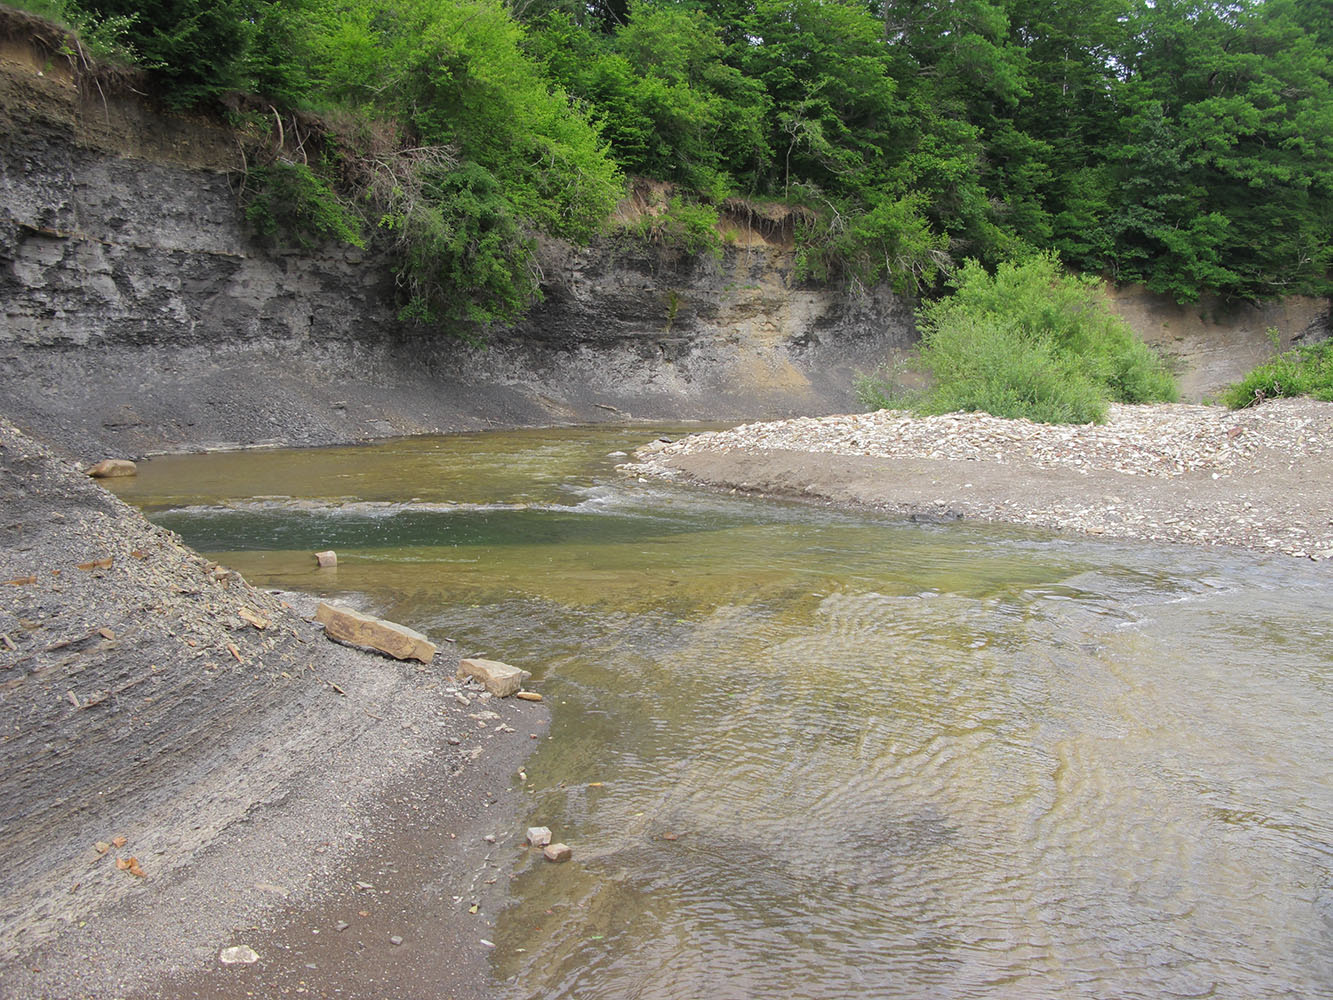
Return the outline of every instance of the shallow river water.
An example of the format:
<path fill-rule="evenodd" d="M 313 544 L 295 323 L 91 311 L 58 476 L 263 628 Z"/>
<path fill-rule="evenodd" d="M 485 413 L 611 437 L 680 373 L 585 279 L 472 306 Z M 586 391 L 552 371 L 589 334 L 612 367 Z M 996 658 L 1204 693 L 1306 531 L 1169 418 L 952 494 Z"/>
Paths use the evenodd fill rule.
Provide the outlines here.
<path fill-rule="evenodd" d="M 657 428 L 597 428 L 416 438 L 368 447 L 157 458 L 117 491 L 257 585 L 353 595 L 370 610 L 530 670 L 553 710 L 553 734 L 527 764 L 531 824 L 549 826 L 576 850 L 574 864 L 534 867 L 518 878 L 497 926 L 494 968 L 512 998 L 1333 997 L 1333 575 L 1326 566 L 1241 553 L 1082 540 L 972 524 L 928 525 L 641 483 L 616 473 L 610 454 L 652 439 Z M 337 549 L 337 571 L 315 571 L 311 551 Z"/>

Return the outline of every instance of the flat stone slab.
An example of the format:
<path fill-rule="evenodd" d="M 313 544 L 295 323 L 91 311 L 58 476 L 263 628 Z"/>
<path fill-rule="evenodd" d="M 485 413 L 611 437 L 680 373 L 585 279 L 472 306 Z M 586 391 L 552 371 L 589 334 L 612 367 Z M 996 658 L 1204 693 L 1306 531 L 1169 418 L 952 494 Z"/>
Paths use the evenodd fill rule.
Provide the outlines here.
<path fill-rule="evenodd" d="M 348 609 L 320 602 L 315 618 L 324 625 L 326 633 L 332 639 L 374 649 L 401 660 L 414 659 L 430 664 L 438 648 L 422 634 L 405 626 Z"/>
<path fill-rule="evenodd" d="M 461 678 L 473 677 L 481 681 L 488 691 L 495 697 L 508 697 L 518 692 L 523 682 L 531 676 L 530 672 L 499 661 L 477 658 L 467 658 L 460 661 L 457 676 Z"/>
<path fill-rule="evenodd" d="M 133 461 L 121 459 L 105 459 L 92 466 L 86 474 L 94 478 L 107 478 L 128 477 L 137 475 L 137 466 Z"/>

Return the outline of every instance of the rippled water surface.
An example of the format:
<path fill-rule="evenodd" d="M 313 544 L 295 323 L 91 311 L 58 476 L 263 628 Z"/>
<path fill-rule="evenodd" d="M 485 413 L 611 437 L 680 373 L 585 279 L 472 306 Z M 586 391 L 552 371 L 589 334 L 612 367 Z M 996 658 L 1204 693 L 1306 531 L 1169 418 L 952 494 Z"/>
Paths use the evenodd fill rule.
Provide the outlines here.
<path fill-rule="evenodd" d="M 617 475 L 607 454 L 651 439 L 658 431 L 623 427 L 424 438 L 361 448 L 154 459 L 118 491 L 257 584 L 353 594 L 382 614 L 531 670 L 554 710 L 554 729 L 527 766 L 531 824 L 548 825 L 575 848 L 575 864 L 526 869 L 497 928 L 496 971 L 518 998 L 1316 997 L 1333 995 L 1333 576 L 1325 566 L 1241 554 L 1087 541 L 970 525 L 930 526 L 644 484 Z M 337 548 L 337 571 L 314 571 L 310 552 Z"/>

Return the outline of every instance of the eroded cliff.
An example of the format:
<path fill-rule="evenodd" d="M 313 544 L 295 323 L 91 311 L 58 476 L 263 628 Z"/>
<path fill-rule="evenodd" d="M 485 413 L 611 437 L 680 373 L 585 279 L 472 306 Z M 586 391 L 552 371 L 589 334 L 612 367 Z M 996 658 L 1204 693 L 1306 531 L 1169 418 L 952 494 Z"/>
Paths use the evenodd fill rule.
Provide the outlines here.
<path fill-rule="evenodd" d="M 169 113 L 130 93 L 81 84 L 63 60 L 27 40 L 9 40 L 0 50 L 0 289 L 5 309 L 0 331 L 0 396 L 9 415 L 49 439 L 73 448 L 133 452 L 274 440 L 313 444 L 422 431 L 617 418 L 736 418 L 837 410 L 852 406 L 852 376 L 912 341 L 911 307 L 882 289 L 860 299 L 795 280 L 790 247 L 751 228 L 717 260 L 680 255 L 640 240 L 610 237 L 587 250 L 550 242 L 542 247 L 543 300 L 519 327 L 494 333 L 485 347 L 471 347 L 440 333 L 409 328 L 396 320 L 392 275 L 374 253 L 334 245 L 303 253 L 265 250 L 248 233 L 231 186 L 240 161 L 225 127 L 219 122 Z"/>

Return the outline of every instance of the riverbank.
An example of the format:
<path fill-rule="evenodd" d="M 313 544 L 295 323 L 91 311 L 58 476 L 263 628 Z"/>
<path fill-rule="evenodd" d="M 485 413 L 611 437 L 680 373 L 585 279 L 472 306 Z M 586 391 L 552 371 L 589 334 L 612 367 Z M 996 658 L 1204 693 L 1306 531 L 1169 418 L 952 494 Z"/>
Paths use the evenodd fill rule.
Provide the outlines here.
<path fill-rule="evenodd" d="M 405 664 L 328 642 L 304 599 L 263 592 L 193 552 L 4 419 L 0 421 L 0 787 L 0 843 L 7 861 L 0 879 L 0 996 L 74 998 L 269 995 L 301 986 L 312 991 L 347 981 L 353 955 L 365 992 L 341 996 L 405 996 L 426 981 L 457 997 L 484 996 L 488 984 L 487 923 L 504 900 L 504 879 L 476 886 L 476 871 L 521 856 L 513 775 L 549 721 L 544 706 L 483 698 L 451 680 L 460 651 L 445 641 L 432 665 Z M 436 888 L 468 899 L 460 905 L 432 905 L 433 924 L 456 957 L 449 967 L 415 970 L 411 941 L 395 946 L 422 889 L 398 854 L 431 857 Z M 253 967 L 221 966 L 218 951 L 235 943 L 254 948 L 261 958 Z M 445 790 L 428 809 L 412 798 L 426 779 Z"/>
<path fill-rule="evenodd" d="M 1125 539 L 1230 546 L 1313 559 L 1333 558 L 1333 403 L 1284 398 L 1242 411 L 1192 405 L 1113 406 L 1106 425 L 1058 426 L 970 413 L 920 418 L 896 411 L 747 424 L 728 431 L 701 433 L 671 443 L 655 442 L 639 450 L 629 472 L 731 490 L 872 508 L 920 520 L 976 519 Z"/>

